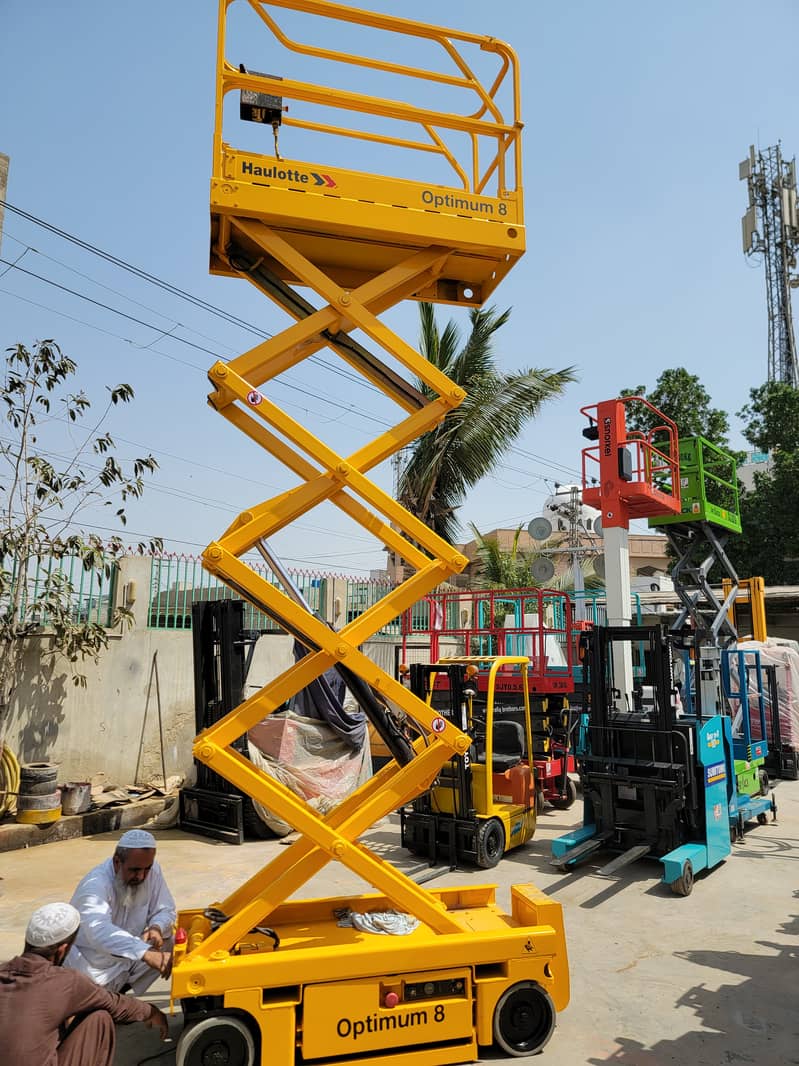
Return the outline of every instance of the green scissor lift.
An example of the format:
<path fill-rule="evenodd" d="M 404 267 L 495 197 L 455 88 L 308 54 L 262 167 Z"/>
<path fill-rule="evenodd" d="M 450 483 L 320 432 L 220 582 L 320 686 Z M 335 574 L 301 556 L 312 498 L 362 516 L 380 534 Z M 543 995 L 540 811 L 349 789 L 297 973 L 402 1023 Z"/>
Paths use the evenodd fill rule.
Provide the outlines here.
<path fill-rule="evenodd" d="M 677 558 L 672 574 L 675 588 L 683 606 L 671 629 L 676 644 L 685 646 L 687 641 L 706 651 L 708 645 L 722 649 L 717 685 L 720 694 L 738 701 L 746 721 L 742 722 L 746 744 L 735 743 L 734 766 L 737 792 L 743 800 L 768 793 L 768 777 L 763 765 L 768 751 L 763 720 L 760 741 L 752 742 L 749 727 L 749 705 L 746 676 L 751 669 L 756 677 L 760 712 L 763 719 L 762 679 L 758 655 L 756 664 L 733 650 L 737 637 L 730 610 L 738 591 L 738 577 L 724 549 L 730 535 L 742 532 L 735 457 L 698 435 L 678 441 L 682 513 L 649 518 L 649 527 L 663 529 Z M 720 600 L 709 584 L 709 575 L 717 563 L 730 583 L 726 595 Z"/>

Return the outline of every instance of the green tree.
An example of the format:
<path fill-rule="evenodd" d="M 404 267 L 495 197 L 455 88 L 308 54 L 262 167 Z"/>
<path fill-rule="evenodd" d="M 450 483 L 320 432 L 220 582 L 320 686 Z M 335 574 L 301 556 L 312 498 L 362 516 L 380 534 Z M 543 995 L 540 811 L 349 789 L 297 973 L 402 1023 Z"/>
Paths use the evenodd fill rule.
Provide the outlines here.
<path fill-rule="evenodd" d="M 504 589 L 535 587 L 539 585 L 532 572 L 533 563 L 540 557 L 540 553 L 523 551 L 519 546 L 522 524 L 516 529 L 510 550 L 502 548 L 496 538 L 488 538 L 481 534 L 475 525 L 470 523 L 470 527 L 477 542 L 477 576 L 476 583 L 478 587 Z"/>
<path fill-rule="evenodd" d="M 125 524 L 125 502 L 142 495 L 145 475 L 154 473 L 158 465 L 152 454 L 123 464 L 116 458 L 114 439 L 101 428 L 113 406 L 133 401 L 133 389 L 125 383 L 109 388 L 105 409 L 84 428 L 92 404 L 82 390 L 72 391 L 77 365 L 50 339 L 27 347 L 21 343 L 7 349 L 2 400 L 7 428 L 0 440 L 0 505 L 3 511 L 3 526 L 0 532 L 0 746 L 4 735 L 11 699 L 21 671 L 26 638 L 43 631 L 51 638 L 41 647 L 54 656 L 63 656 L 72 666 L 75 684 L 86 684 L 78 664 L 89 657 L 96 660 L 108 644 L 109 630 L 76 612 L 76 590 L 59 560 L 79 558 L 83 572 L 82 589 L 98 589 L 100 576 L 107 576 L 125 546 L 118 535 L 106 540 L 80 529 L 82 512 L 99 504 L 115 508 L 116 521 Z M 131 611 L 118 607 L 112 625 L 132 623 Z M 159 549 L 160 541 L 138 544 L 138 551 Z"/>
<path fill-rule="evenodd" d="M 726 549 L 727 554 L 740 577 L 762 576 L 767 584 L 799 584 L 799 526 L 796 521 L 799 510 L 799 451 L 776 452 L 771 470 L 755 474 L 754 490 L 744 492 L 740 498 L 742 535 L 728 539 Z"/>
<path fill-rule="evenodd" d="M 446 540 L 453 541 L 459 532 L 457 513 L 469 489 L 493 471 L 531 418 L 538 414 L 544 403 L 562 394 L 567 384 L 575 380 L 574 370 L 527 369 L 507 374 L 497 368 L 493 346 L 495 334 L 508 321 L 510 310 L 498 314 L 494 308 L 470 310 L 470 332 L 464 344 L 453 320 L 440 332 L 431 303 L 420 303 L 421 331 L 420 348 L 422 355 L 468 393 L 461 405 L 449 413 L 439 426 L 423 435 L 411 448 L 411 455 L 400 477 L 398 501 Z M 429 396 L 431 391 L 420 381 L 417 386 Z"/>
<path fill-rule="evenodd" d="M 553 544 L 549 541 L 542 545 L 543 550 L 524 551 L 519 544 L 523 524 L 516 529 L 510 549 L 502 548 L 497 539 L 483 536 L 474 524 L 469 524 L 477 543 L 477 586 L 483 588 L 507 589 L 540 587 L 542 583 L 533 573 L 533 566 L 537 559 L 544 557 Z M 546 587 L 568 591 L 574 588 L 574 572 L 571 563 L 562 573 L 543 583 Z M 593 570 L 591 559 L 586 559 L 581 565 L 584 587 L 589 590 L 602 587 L 603 583 Z"/>
<path fill-rule="evenodd" d="M 776 450 L 793 452 L 799 449 L 799 391 L 787 383 L 771 381 L 750 390 L 750 402 L 738 412 L 738 417 L 745 421 L 744 436 L 754 448 L 764 452 Z"/>
<path fill-rule="evenodd" d="M 726 413 L 721 409 L 711 407 L 711 397 L 696 375 L 689 373 L 684 367 L 663 370 L 650 393 L 644 385 L 622 390 L 621 396 L 641 396 L 674 422 L 681 437 L 701 436 L 722 448 L 728 447 L 729 420 Z M 628 408 L 628 428 L 647 432 L 655 428 L 657 421 L 652 412 L 642 405 Z"/>

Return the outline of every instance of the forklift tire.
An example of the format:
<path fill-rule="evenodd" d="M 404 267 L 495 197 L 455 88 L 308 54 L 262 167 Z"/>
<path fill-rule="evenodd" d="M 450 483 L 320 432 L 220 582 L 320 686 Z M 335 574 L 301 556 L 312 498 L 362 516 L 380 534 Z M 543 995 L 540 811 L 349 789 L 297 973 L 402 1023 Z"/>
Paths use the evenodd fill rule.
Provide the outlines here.
<path fill-rule="evenodd" d="M 553 808 L 560 810 L 568 810 L 573 804 L 577 797 L 577 792 L 575 783 L 568 778 L 564 797 L 558 797 L 548 800 Z"/>
<path fill-rule="evenodd" d="M 494 1012 L 493 1033 L 495 1041 L 506 1054 L 516 1057 L 534 1055 L 541 1051 L 550 1039 L 556 1025 L 556 1012 L 550 996 L 540 985 L 532 981 L 522 981 L 508 988 L 499 999 Z"/>
<path fill-rule="evenodd" d="M 670 887 L 673 893 L 679 896 L 686 897 L 690 895 L 693 888 L 694 880 L 694 874 L 692 865 L 690 860 L 686 860 L 681 876 L 671 883 Z"/>
<path fill-rule="evenodd" d="M 176 1066 L 205 1066 L 209 1064 L 223 1063 L 227 1066 L 256 1066 L 256 1046 L 251 1030 L 241 1018 L 231 1015 L 211 1015 L 187 1027 L 179 1038 L 176 1051 Z"/>
<path fill-rule="evenodd" d="M 505 834 L 503 824 L 496 818 L 492 818 L 479 823 L 476 835 L 476 862 L 479 867 L 487 869 L 495 867 L 503 856 L 505 848 Z"/>
<path fill-rule="evenodd" d="M 770 789 L 770 784 L 768 772 L 761 767 L 758 772 L 759 788 L 761 796 L 768 796 Z"/>
<path fill-rule="evenodd" d="M 546 803 L 543 790 L 539 789 L 536 789 L 535 794 L 535 812 L 537 816 L 542 814 L 544 811 Z"/>

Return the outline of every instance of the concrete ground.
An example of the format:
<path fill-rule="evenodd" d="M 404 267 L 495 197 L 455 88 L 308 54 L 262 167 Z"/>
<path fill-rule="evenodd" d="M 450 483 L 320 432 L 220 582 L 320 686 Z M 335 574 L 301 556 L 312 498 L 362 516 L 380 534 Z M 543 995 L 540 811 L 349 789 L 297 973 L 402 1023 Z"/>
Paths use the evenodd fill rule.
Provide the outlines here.
<path fill-rule="evenodd" d="M 573 996 L 548 1047 L 536 1062 L 561 1066 L 641 1066 L 746 1064 L 799 1064 L 799 865 L 799 782 L 779 782 L 776 789 L 778 823 L 752 826 L 724 865 L 698 879 L 691 897 L 677 898 L 659 884 L 659 865 L 640 861 L 611 880 L 596 876 L 600 861 L 565 876 L 548 864 L 549 840 L 581 821 L 580 803 L 566 813 L 549 809 L 541 816 L 536 837 L 526 848 L 510 853 L 494 871 L 444 872 L 432 885 L 497 882 L 500 902 L 509 907 L 508 886 L 530 880 L 561 901 L 565 910 Z M 0 959 L 17 953 L 29 912 L 45 902 L 68 898 L 82 873 L 111 854 L 116 832 L 0 855 Z M 237 848 L 172 830 L 159 833 L 159 859 L 180 906 L 203 905 L 223 897 L 282 847 L 277 841 L 248 843 Z M 154 1033 L 139 1026 L 120 1028 L 116 1066 L 132 1066 L 170 1046 L 160 1045 Z M 397 820 L 390 818 L 371 830 L 365 838 L 381 856 L 408 870 L 419 866 L 399 849 Z M 334 863 L 312 880 L 303 895 L 328 895 L 360 890 L 360 883 L 346 868 Z M 166 1008 L 169 986 L 161 980 L 152 989 L 152 998 Z M 504 1056 L 489 1053 L 483 1062 L 508 1062 Z M 154 1062 L 170 1065 L 175 1060 L 168 1053 Z M 181 1029 L 178 1015 L 170 1023 L 175 1036 Z"/>

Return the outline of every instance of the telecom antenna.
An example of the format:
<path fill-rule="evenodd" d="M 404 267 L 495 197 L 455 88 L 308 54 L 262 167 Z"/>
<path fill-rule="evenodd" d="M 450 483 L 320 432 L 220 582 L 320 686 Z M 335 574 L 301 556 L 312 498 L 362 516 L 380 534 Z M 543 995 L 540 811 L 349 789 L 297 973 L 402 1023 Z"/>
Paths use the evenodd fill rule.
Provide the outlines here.
<path fill-rule="evenodd" d="M 795 160 L 784 161 L 779 144 L 756 153 L 754 146 L 750 146 L 749 157 L 739 164 L 739 178 L 748 184 L 749 206 L 742 219 L 744 253 L 748 256 L 762 254 L 765 266 L 768 316 L 768 379 L 799 387 L 799 364 L 792 320 L 791 289 L 799 285 L 796 254 L 799 247 L 799 226 L 797 220 L 796 173 Z"/>

